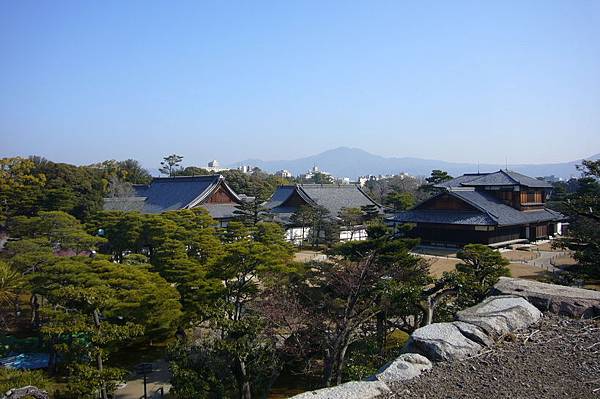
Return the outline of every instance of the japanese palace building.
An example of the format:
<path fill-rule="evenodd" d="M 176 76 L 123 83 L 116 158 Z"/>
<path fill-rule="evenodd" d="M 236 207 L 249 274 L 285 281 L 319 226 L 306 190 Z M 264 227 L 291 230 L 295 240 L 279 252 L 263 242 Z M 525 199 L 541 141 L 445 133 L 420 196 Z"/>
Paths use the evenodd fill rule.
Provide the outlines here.
<path fill-rule="evenodd" d="M 149 185 L 132 185 L 135 192 L 133 197 L 109 198 L 104 198 L 104 210 L 138 211 L 144 213 L 161 213 L 166 211 L 204 207 L 212 217 L 223 225 L 228 221 L 234 218 L 234 212 L 238 204 L 245 198 L 235 193 L 227 184 L 223 175 L 212 175 L 181 177 L 166 177 L 154 178 Z"/>
<path fill-rule="evenodd" d="M 339 220 L 338 215 L 343 208 L 360 208 L 371 205 L 381 212 L 382 207 L 368 196 L 358 185 L 348 184 L 297 184 L 279 186 L 265 206 L 274 216 L 276 221 L 284 225 L 287 239 L 293 242 L 297 242 L 307 237 L 308 229 L 296 225 L 291 221 L 292 216 L 301 206 L 324 207 L 329 212 L 329 216 L 335 220 Z M 340 231 L 340 240 L 358 240 L 367 238 L 364 226 L 354 226 L 352 231 Z"/>
<path fill-rule="evenodd" d="M 561 222 L 565 217 L 558 212 L 545 208 L 546 199 L 552 188 L 549 183 L 510 171 L 501 170 L 493 173 L 467 174 L 437 185 L 440 193 L 422 202 L 411 209 L 397 214 L 386 220 L 393 225 L 413 224 L 413 228 L 405 234 L 411 237 L 420 238 L 423 243 L 427 244 L 449 246 L 461 246 L 471 243 L 479 243 L 497 246 L 513 243 L 540 240 L 561 232 Z"/>

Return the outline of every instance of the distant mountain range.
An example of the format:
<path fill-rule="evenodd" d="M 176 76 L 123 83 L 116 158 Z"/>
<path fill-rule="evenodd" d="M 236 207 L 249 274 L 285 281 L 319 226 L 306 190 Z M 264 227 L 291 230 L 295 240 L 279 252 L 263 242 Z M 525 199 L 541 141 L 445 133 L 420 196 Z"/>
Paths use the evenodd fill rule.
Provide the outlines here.
<path fill-rule="evenodd" d="M 486 164 L 458 163 L 407 157 L 384 157 L 372 154 L 360 149 L 344 147 L 339 147 L 316 155 L 290 160 L 265 161 L 257 159 L 248 159 L 228 166 L 233 167 L 244 165 L 256 166 L 267 172 L 274 172 L 285 169 L 296 175 L 304 173 L 314 166 L 318 166 L 320 170 L 328 172 L 337 177 L 349 177 L 353 179 L 363 175 L 396 174 L 403 172 L 418 176 L 428 176 L 433 169 L 441 169 L 454 176 L 480 171 L 485 172 L 495 171 L 506 168 L 504 164 Z M 508 164 L 509 169 L 534 177 L 555 175 L 556 177 L 567 178 L 580 175 L 575 166 L 581 163 L 581 159 L 568 162 L 541 164 Z M 600 153 L 585 159 L 600 159 Z"/>

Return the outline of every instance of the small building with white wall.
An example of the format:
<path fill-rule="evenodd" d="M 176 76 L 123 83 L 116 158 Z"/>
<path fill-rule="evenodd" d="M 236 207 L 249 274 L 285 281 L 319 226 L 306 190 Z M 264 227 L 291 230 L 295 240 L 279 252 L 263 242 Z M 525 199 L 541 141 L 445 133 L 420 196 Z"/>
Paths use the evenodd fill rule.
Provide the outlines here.
<path fill-rule="evenodd" d="M 279 186 L 266 205 L 269 210 L 274 216 L 275 220 L 283 224 L 286 230 L 286 238 L 290 241 L 297 244 L 309 237 L 310 233 L 310 226 L 301 226 L 293 221 L 293 215 L 301 206 L 318 207 L 324 207 L 329 213 L 329 219 L 338 222 L 342 221 L 339 216 L 341 210 L 352 208 L 360 209 L 366 207 L 373 207 L 381 212 L 382 206 L 370 198 L 358 185 L 352 184 L 297 184 Z M 349 227 L 340 226 L 340 241 L 363 240 L 367 238 L 366 228 L 362 223 Z"/>

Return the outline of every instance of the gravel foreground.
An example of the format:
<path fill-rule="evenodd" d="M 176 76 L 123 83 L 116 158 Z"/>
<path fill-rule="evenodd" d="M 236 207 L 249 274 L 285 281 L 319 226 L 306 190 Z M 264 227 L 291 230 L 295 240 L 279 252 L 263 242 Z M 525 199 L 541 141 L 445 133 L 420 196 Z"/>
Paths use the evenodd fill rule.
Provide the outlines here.
<path fill-rule="evenodd" d="M 393 393 L 383 398 L 390 399 L 411 398 L 426 399 L 473 398 L 495 399 L 500 398 L 521 399 L 544 398 L 600 398 L 600 319 L 590 320 L 574 320 L 546 314 L 539 323 L 526 330 L 506 336 L 493 347 L 484 349 L 479 355 L 465 360 L 448 363 L 437 363 L 432 370 L 409 382 L 391 386 Z"/>

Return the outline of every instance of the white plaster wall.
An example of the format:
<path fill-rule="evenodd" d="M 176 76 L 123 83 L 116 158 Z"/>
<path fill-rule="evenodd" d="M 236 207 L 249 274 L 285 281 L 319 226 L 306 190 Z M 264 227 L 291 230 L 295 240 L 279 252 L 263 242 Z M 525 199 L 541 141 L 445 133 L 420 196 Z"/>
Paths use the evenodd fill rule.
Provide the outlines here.
<path fill-rule="evenodd" d="M 367 238 L 367 234 L 366 229 L 358 229 L 353 231 L 351 230 L 341 230 L 340 233 L 340 241 L 355 241 L 366 240 Z"/>
<path fill-rule="evenodd" d="M 307 227 L 303 229 L 300 227 L 292 227 L 294 228 L 290 228 L 286 229 L 285 234 L 285 238 L 289 241 L 296 245 L 302 244 L 300 243 L 309 236 L 310 228 Z M 303 235 L 303 231 L 304 229 L 304 233 Z"/>

